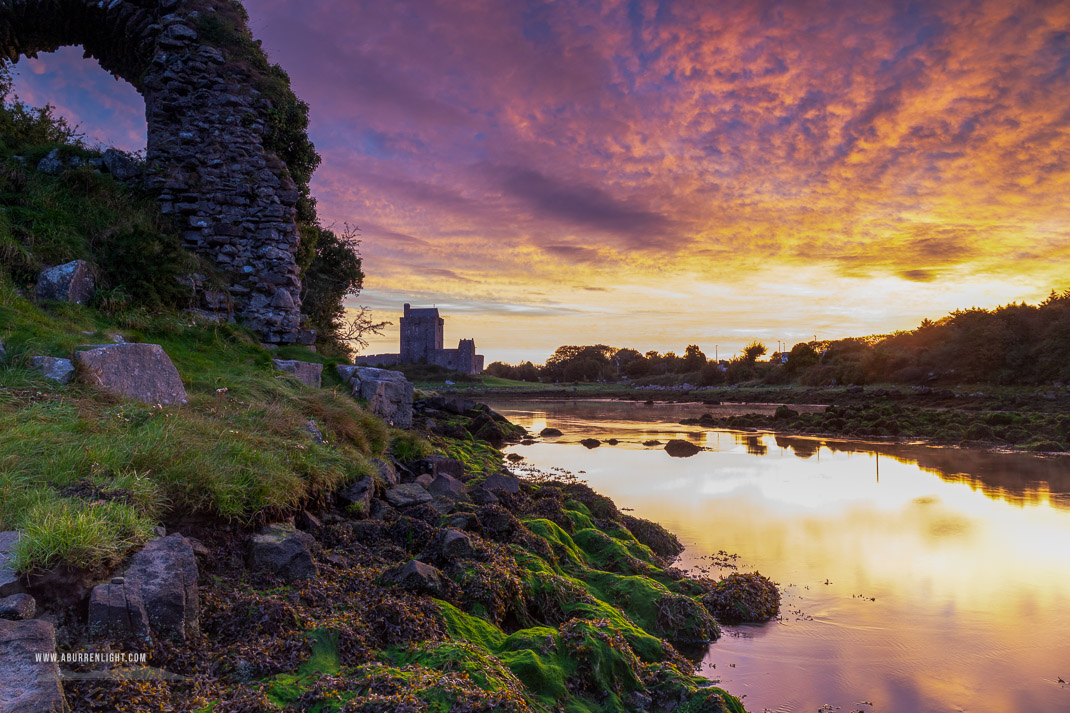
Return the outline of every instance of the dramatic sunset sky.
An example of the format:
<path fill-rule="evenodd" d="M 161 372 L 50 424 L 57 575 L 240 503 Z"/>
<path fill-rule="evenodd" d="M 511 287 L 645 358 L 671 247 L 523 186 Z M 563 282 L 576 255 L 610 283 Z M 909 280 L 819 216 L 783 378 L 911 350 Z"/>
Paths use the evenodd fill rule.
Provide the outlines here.
<path fill-rule="evenodd" d="M 368 351 L 395 351 L 400 305 L 438 305 L 446 317 L 447 346 L 472 335 L 489 360 L 543 359 L 560 343 L 597 343 L 681 351 L 689 342 L 725 357 L 757 337 L 767 344 L 887 332 L 966 306 L 1042 300 L 1052 288 L 1070 288 L 1070 3 L 827 1 L 774 3 L 758 1 L 467 0 L 411 1 L 246 0 L 254 33 L 311 107 L 311 134 L 324 160 L 313 184 L 324 224 L 356 223 L 362 230 L 367 283 L 359 300 L 396 325 Z M 134 150 L 144 145 L 143 103 L 134 91 L 70 49 L 19 64 L 18 93 L 32 103 L 52 102 L 96 139 Z"/>

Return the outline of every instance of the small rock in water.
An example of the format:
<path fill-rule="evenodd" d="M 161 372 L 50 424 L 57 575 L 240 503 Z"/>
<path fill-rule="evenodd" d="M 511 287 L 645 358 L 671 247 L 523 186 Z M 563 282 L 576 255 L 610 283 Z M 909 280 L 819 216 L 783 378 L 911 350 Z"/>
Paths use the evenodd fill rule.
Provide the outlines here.
<path fill-rule="evenodd" d="M 580 443 L 588 449 L 592 449 L 600 446 L 602 441 L 592 438 L 588 438 L 580 441 Z"/>
<path fill-rule="evenodd" d="M 702 448 L 688 441 L 680 439 L 672 439 L 665 445 L 665 451 L 672 457 L 690 457 L 700 452 Z"/>

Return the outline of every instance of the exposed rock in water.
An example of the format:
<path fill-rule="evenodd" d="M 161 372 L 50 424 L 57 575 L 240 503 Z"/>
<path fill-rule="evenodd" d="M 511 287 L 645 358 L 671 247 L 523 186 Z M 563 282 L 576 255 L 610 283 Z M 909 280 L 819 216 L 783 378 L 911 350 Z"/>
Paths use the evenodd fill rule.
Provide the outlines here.
<path fill-rule="evenodd" d="M 650 447 L 662 445 L 660 441 L 655 439 L 643 441 L 642 445 Z"/>
<path fill-rule="evenodd" d="M 70 383 L 73 379 L 75 372 L 75 368 L 71 360 L 46 356 L 34 356 L 30 358 L 30 367 L 41 373 L 44 377 L 57 382 L 62 385 Z"/>
<path fill-rule="evenodd" d="M 86 262 L 82 260 L 75 260 L 65 264 L 45 269 L 40 273 L 36 287 L 36 300 L 52 300 L 68 302 L 78 304 L 87 304 L 92 298 L 95 292 L 95 282 Z"/>
<path fill-rule="evenodd" d="M 601 441 L 597 439 L 591 438 L 587 438 L 580 441 L 582 445 L 589 449 L 597 448 L 601 445 Z"/>
<path fill-rule="evenodd" d="M 39 619 L 19 622 L 0 620 L 0 662 L 4 663 L 0 678 L 0 709 L 5 713 L 62 713 L 68 710 L 60 681 L 58 665 L 54 658 L 56 646 L 55 633 L 51 623 Z"/>
<path fill-rule="evenodd" d="M 315 542 L 314 538 L 307 533 L 297 530 L 292 523 L 275 523 L 265 527 L 261 532 L 251 539 L 249 557 L 249 567 L 265 570 L 287 581 L 308 578 L 316 575 L 317 569 L 311 553 L 311 548 Z"/>
<path fill-rule="evenodd" d="M 336 370 L 344 382 L 350 387 L 355 398 L 367 400 L 371 412 L 379 416 L 395 427 L 408 428 L 412 426 L 413 403 L 413 386 L 401 372 L 366 367 L 339 365 Z"/>
<path fill-rule="evenodd" d="M 702 600 L 703 605 L 720 621 L 729 623 L 766 621 L 773 618 L 779 613 L 781 596 L 776 584 L 766 577 L 757 572 L 749 573 L 733 573 L 720 582 L 715 583 L 711 591 Z"/>
<path fill-rule="evenodd" d="M 407 484 L 402 484 L 389 489 L 385 495 L 386 500 L 394 507 L 402 507 L 426 503 L 431 501 L 433 497 L 424 487 L 416 483 L 411 483 Z"/>
<path fill-rule="evenodd" d="M 281 371 L 292 375 L 299 381 L 309 386 L 317 388 L 321 387 L 323 364 L 308 362 L 297 360 L 292 360 L 272 359 L 274 366 Z"/>
<path fill-rule="evenodd" d="M 74 362 L 78 369 L 80 380 L 117 395 L 138 400 L 150 404 L 170 405 L 187 403 L 187 395 L 178 372 L 168 356 L 158 344 L 123 343 L 97 346 L 74 352 Z"/>
<path fill-rule="evenodd" d="M 689 457 L 695 455 L 703 449 L 699 446 L 686 440 L 678 439 L 671 439 L 665 446 L 664 450 L 672 457 Z"/>
<path fill-rule="evenodd" d="M 545 438 L 546 437 L 556 437 L 564 435 L 561 430 L 554 428 L 548 427 L 540 430 L 540 436 Z"/>

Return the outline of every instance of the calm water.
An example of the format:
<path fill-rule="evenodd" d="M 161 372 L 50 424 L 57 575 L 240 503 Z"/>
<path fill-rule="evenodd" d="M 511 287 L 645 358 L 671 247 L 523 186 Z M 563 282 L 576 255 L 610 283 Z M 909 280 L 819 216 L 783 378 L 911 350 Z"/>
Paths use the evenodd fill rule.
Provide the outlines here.
<path fill-rule="evenodd" d="M 511 447 L 532 467 L 569 469 L 637 515 L 657 521 L 679 535 L 687 548 L 680 562 L 685 567 L 705 564 L 703 557 L 723 550 L 740 555 L 740 570 L 757 569 L 782 584 L 782 619 L 765 624 L 728 627 L 704 658 L 703 673 L 743 699 L 748 711 L 866 712 L 1070 712 L 1070 676 L 1070 459 L 1046 459 L 1023 455 L 997 455 L 921 446 L 821 440 L 723 431 L 675 425 L 680 418 L 715 411 L 706 405 L 654 406 L 616 402 L 513 402 L 490 403 L 495 409 L 534 432 L 551 425 L 566 435 L 529 446 Z M 710 448 L 690 458 L 672 458 L 659 447 L 642 447 L 643 440 L 683 437 Z M 577 442 L 585 437 L 620 438 L 621 444 L 588 450 Z"/>

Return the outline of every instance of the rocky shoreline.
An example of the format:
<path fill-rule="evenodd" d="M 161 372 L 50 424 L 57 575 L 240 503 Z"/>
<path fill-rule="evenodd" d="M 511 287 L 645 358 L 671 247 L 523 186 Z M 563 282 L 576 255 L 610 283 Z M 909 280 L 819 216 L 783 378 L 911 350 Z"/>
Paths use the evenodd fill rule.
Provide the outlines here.
<path fill-rule="evenodd" d="M 517 478 L 505 466 L 497 447 L 527 435 L 490 409 L 463 399 L 437 397 L 416 402 L 413 423 L 438 447 L 439 453 L 413 452 L 400 442 L 387 457 L 373 462 L 376 471 L 294 512 L 265 513 L 254 523 L 175 515 L 161 534 L 99 583 L 43 580 L 28 588 L 42 611 L 34 619 L 0 622 L 0 660 L 28 663 L 30 651 L 59 653 L 59 663 L 28 664 L 0 684 L 0 709 L 7 711 L 497 711 L 744 711 L 740 701 L 695 674 L 695 662 L 680 653 L 717 639 L 721 622 L 766 620 L 778 614 L 778 588 L 758 574 L 735 574 L 722 581 L 690 578 L 670 565 L 682 549 L 675 537 L 656 524 L 621 513 L 610 500 L 571 478 Z M 115 654 L 145 654 L 134 664 Z"/>

